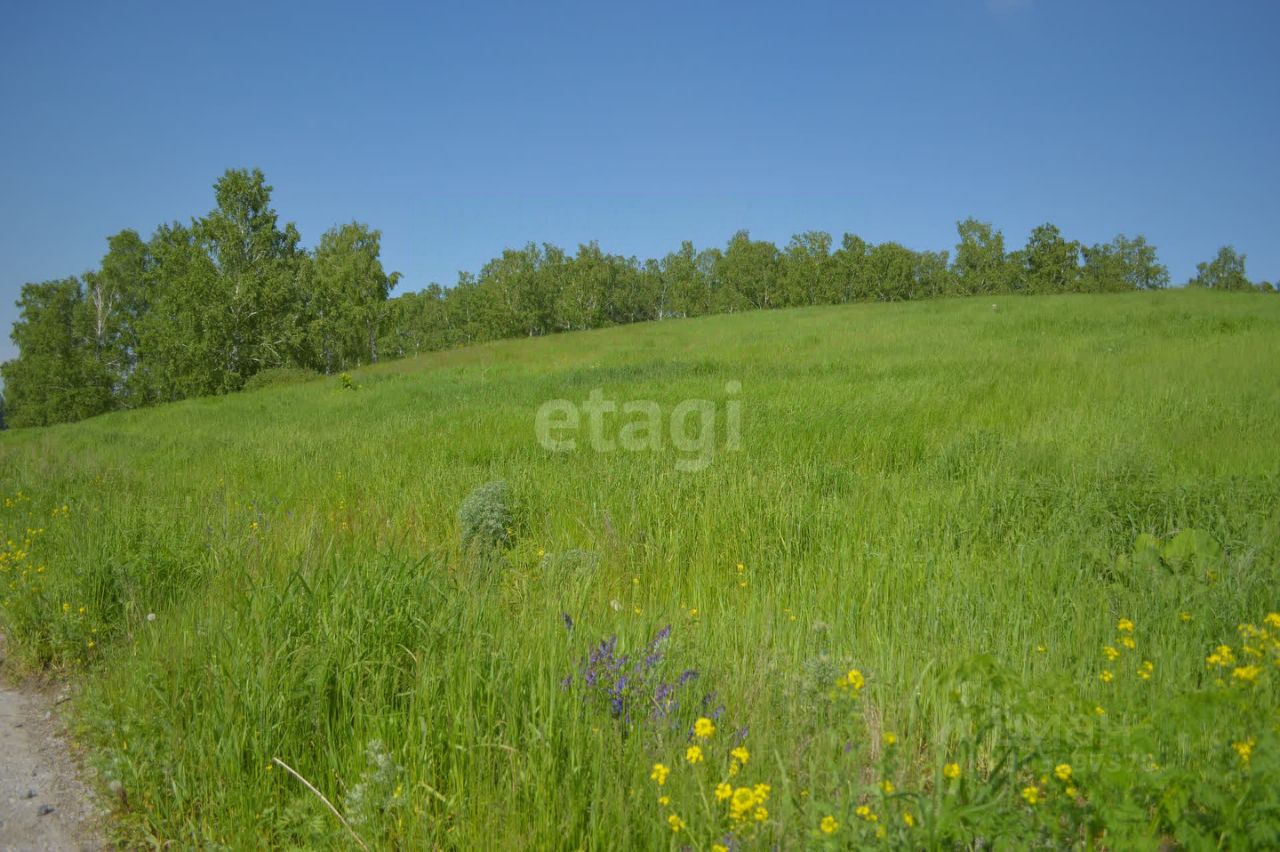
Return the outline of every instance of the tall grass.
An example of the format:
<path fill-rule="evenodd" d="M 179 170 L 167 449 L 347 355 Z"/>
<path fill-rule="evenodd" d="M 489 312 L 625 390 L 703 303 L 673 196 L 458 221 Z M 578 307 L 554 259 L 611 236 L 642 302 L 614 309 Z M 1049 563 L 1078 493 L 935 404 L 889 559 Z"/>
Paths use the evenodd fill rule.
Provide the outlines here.
<path fill-rule="evenodd" d="M 351 389 L 334 379 L 3 435 L 0 454 L 8 539 L 0 611 L 13 650 L 31 665 L 73 668 L 85 685 L 74 711 L 126 841 L 208 846 L 345 847 L 350 837 L 317 797 L 272 762 L 281 758 L 329 798 L 370 846 L 605 848 L 691 843 L 703 849 L 719 837 L 711 789 L 732 735 L 752 752 L 741 779 L 769 783 L 768 817 L 739 840 L 793 846 L 846 838 L 881 771 L 924 798 L 894 800 L 943 838 L 944 816 L 927 803 L 948 788 L 939 767 L 970 753 L 963 781 L 993 775 L 1002 737 L 969 717 L 956 685 L 990 660 L 984 694 L 1049 695 L 1136 724 L 1206 685 L 1204 655 L 1279 604 L 1280 464 L 1274 425 L 1280 415 L 1280 300 L 1254 295 L 1174 292 L 872 305 L 753 313 L 480 345 L 358 372 Z M 618 400 L 655 399 L 666 413 L 686 397 L 724 401 L 726 382 L 742 382 L 742 445 L 695 474 L 675 470 L 676 452 L 548 453 L 533 437 L 534 411 L 549 398 L 583 399 L 593 387 Z M 698 670 L 670 721 L 622 723 L 583 684 L 583 660 L 604 637 L 633 655 L 670 624 L 660 670 Z M 461 550 L 457 508 L 479 484 L 506 480 L 517 506 L 510 549 L 498 557 Z M 1155 677 L 1104 684 L 1099 677 L 1119 619 L 1132 618 Z M 1166 543 L 1188 528 L 1203 534 L 1203 550 L 1171 568 L 1135 546 L 1144 533 Z M 1175 749 L 1189 766 L 1242 734 L 1189 723 Z M 693 719 L 722 707 L 705 770 L 682 761 Z M 848 667 L 867 678 L 856 696 L 832 688 Z M 900 821 L 885 842 L 921 844 Z M 670 787 L 649 780 L 654 762 L 671 766 Z M 823 834 L 820 819 L 839 812 L 839 834 Z M 575 548 L 592 558 L 557 559 Z"/>

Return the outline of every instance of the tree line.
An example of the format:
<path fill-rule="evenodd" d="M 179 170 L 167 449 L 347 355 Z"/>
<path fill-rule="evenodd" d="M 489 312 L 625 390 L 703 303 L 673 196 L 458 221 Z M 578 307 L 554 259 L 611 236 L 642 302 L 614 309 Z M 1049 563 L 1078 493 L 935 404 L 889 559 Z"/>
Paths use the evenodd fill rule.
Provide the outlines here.
<path fill-rule="evenodd" d="M 0 409 L 9 426 L 44 425 L 173 400 L 235 391 L 264 370 L 293 367 L 329 374 L 376 361 L 490 340 L 736 311 L 866 301 L 896 301 L 956 295 L 1130 291 L 1168 287 L 1170 274 L 1142 235 L 1089 246 L 1068 239 L 1051 223 L 1035 228 L 1023 249 L 1007 250 L 1002 232 L 973 218 L 959 222 L 956 251 L 915 251 L 895 242 L 873 244 L 847 233 L 836 248 L 829 233 L 811 231 L 796 235 L 783 247 L 736 232 L 724 248 L 697 249 L 690 241 L 658 260 L 608 254 L 592 241 L 571 254 L 549 243 L 505 250 L 475 274 L 462 272 L 452 288 L 438 285 L 390 298 L 400 274 L 383 270 L 379 232 L 357 221 L 326 230 L 313 250 L 302 249 L 296 226 L 279 222 L 264 175 L 256 170 L 229 170 L 215 183 L 215 208 L 201 219 L 159 226 L 148 241 L 131 229 L 111 236 L 99 268 L 79 276 L 23 286 L 12 336 L 20 355 L 0 367 L 6 389 Z M 1224 246 L 1212 262 L 1200 263 L 1192 285 L 1231 290 L 1254 289 L 1245 272 L 1245 257 Z"/>

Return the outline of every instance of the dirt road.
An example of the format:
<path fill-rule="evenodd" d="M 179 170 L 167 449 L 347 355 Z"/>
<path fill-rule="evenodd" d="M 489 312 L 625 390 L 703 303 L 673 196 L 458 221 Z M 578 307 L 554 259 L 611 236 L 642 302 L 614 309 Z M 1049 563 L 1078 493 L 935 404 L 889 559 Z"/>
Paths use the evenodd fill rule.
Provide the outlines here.
<path fill-rule="evenodd" d="M 0 850 L 98 850 L 104 848 L 96 830 L 100 817 L 89 792 L 79 779 L 53 708 L 56 700 L 39 691 L 16 686 L 5 665 L 3 641 L 0 637 Z"/>

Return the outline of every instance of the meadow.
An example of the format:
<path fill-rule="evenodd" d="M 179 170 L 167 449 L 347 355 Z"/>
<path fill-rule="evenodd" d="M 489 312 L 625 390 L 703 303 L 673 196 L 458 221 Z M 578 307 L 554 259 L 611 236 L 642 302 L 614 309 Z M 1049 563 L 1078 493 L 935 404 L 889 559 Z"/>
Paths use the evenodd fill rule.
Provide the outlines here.
<path fill-rule="evenodd" d="M 213 848 L 838 848 L 875 842 L 900 847 L 1248 847 L 1280 844 L 1280 447 L 1280 299 L 1256 293 L 1170 292 L 959 299 L 740 313 L 469 346 L 287 386 L 185 402 L 1 435 L 0 619 L 14 655 L 79 685 L 70 713 L 124 844 Z M 671 440 L 655 451 L 577 449 L 550 451 L 535 436 L 535 412 L 549 399 L 586 400 L 595 388 L 614 401 L 653 400 L 667 416 L 685 399 L 741 404 L 740 448 L 717 447 L 704 468 L 684 471 Z M 470 493 L 496 480 L 477 510 L 459 514 Z"/>

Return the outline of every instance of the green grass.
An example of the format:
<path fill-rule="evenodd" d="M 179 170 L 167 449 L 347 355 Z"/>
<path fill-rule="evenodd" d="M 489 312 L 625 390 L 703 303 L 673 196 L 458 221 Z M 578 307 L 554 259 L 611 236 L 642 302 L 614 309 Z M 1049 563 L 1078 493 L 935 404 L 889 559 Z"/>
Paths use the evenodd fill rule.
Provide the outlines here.
<path fill-rule="evenodd" d="M 993 772 L 1000 739 L 980 736 L 953 698 L 957 665 L 986 654 L 1028 695 L 1069 695 L 1070 706 L 1101 704 L 1126 735 L 1205 683 L 1205 654 L 1278 606 L 1280 550 L 1280 298 L 1173 291 L 1151 294 L 967 300 L 760 312 L 487 344 L 360 370 L 354 391 L 331 379 L 2 435 L 0 484 L 16 501 L 0 515 L 17 556 L 0 565 L 0 616 L 14 651 L 30 664 L 84 669 L 74 717 L 103 774 L 122 839 L 191 845 L 341 847 L 348 836 L 320 802 L 270 760 L 289 763 L 353 818 L 366 843 L 389 846 L 600 848 L 712 842 L 716 805 L 699 794 L 694 772 L 713 785 L 732 731 L 745 726 L 752 758 L 740 778 L 771 783 L 768 822 L 746 834 L 750 842 L 820 843 L 819 819 L 839 812 L 845 838 L 884 758 L 883 731 L 897 732 L 893 777 L 923 798 L 882 805 L 929 813 L 943 832 L 941 762 L 967 754 L 966 778 Z M 583 399 L 596 386 L 616 400 L 653 399 L 668 413 L 686 397 L 724 402 L 726 382 L 742 382 L 742 445 L 695 474 L 675 470 L 676 451 L 550 454 L 534 438 L 534 411 L 549 398 Z M 633 651 L 670 623 L 669 666 L 700 671 L 674 729 L 624 726 L 560 681 L 602 637 Z M 517 502 L 513 548 L 492 559 L 459 552 L 458 508 L 470 490 L 505 478 Z M 1200 530 L 1214 545 L 1180 572 L 1128 557 L 1143 532 L 1166 540 L 1182 529 Z M 1098 677 L 1119 618 L 1130 617 L 1154 678 L 1103 684 Z M 726 708 L 705 767 L 683 765 L 686 730 L 705 691 Z M 1205 718 L 1166 743 L 1171 762 L 1204 774 L 1196 744 L 1228 753 L 1233 736 Z M 364 750 L 379 739 L 400 771 L 369 780 L 365 807 L 346 799 L 369 767 Z M 831 672 L 861 669 L 868 684 L 857 699 L 830 696 Z M 571 572 L 551 570 L 554 555 L 578 547 L 599 555 Z M 657 805 L 652 763 L 672 766 L 670 809 Z M 689 822 L 682 836 L 667 828 L 671 808 Z"/>

